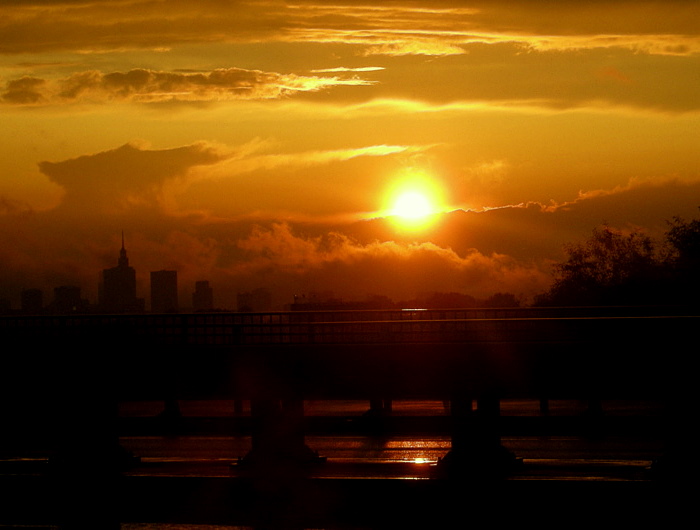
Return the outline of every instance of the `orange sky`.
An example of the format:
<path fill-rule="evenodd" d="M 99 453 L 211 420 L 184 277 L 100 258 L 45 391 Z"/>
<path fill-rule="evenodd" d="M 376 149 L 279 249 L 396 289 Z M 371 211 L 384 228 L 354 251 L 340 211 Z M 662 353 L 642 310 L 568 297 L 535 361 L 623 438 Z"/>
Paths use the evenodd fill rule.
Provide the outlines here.
<path fill-rule="evenodd" d="M 235 308 L 235 293 L 265 287 L 273 291 L 279 308 L 296 294 L 331 290 L 339 297 L 358 300 L 377 293 L 407 299 L 428 291 L 455 291 L 479 297 L 507 290 L 526 300 L 549 285 L 551 260 L 562 259 L 562 244 L 585 238 L 600 223 L 661 233 L 671 217 L 697 218 L 700 201 L 700 1 L 387 1 L 279 1 L 37 0 L 1 2 L 0 33 L 0 238 L 0 296 L 17 305 L 22 288 L 78 285 L 94 303 L 100 270 L 116 265 L 122 229 L 142 296 L 147 296 L 149 270 L 178 269 L 183 300 L 188 300 L 196 280 L 210 280 L 219 306 Z M 383 221 L 398 185 L 417 178 L 434 190 L 435 217 L 419 230 Z"/>

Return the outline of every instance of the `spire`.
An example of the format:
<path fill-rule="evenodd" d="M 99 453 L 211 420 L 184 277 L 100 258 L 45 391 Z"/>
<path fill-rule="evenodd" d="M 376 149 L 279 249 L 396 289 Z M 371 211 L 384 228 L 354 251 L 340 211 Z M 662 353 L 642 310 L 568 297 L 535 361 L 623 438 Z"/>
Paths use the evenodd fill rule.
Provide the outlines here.
<path fill-rule="evenodd" d="M 124 233 L 122 229 L 122 245 L 118 262 L 118 266 L 121 267 L 128 267 L 129 263 L 124 243 Z"/>

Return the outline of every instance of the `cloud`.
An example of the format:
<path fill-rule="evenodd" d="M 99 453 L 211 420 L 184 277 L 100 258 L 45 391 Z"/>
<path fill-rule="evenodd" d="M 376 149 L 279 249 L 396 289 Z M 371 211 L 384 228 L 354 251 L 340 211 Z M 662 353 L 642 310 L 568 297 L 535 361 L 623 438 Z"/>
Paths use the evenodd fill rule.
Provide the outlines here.
<path fill-rule="evenodd" d="M 437 38 L 433 39 L 407 39 L 396 42 L 394 38 L 391 42 L 368 47 L 362 54 L 366 56 L 379 55 L 397 56 L 414 55 L 441 56 L 460 55 L 468 53 L 461 46 L 455 45 L 448 42 L 444 42 Z"/>
<path fill-rule="evenodd" d="M 45 88 L 47 84 L 45 80 L 33 77 L 25 76 L 18 79 L 8 81 L 5 90 L 2 94 L 2 98 L 6 103 L 23 105 L 30 104 L 37 104 L 45 101 Z"/>
<path fill-rule="evenodd" d="M 410 298 L 428 292 L 467 292 L 475 296 L 488 296 L 494 293 L 494 288 L 523 295 L 530 295 L 544 288 L 550 280 L 546 272 L 536 266 L 520 263 L 505 255 L 495 254 L 487 256 L 474 249 L 461 257 L 451 249 L 427 242 L 413 243 L 390 241 L 378 241 L 362 244 L 341 233 L 333 232 L 320 236 L 302 236 L 294 233 L 288 224 L 275 224 L 268 228 L 254 228 L 250 236 L 239 241 L 238 246 L 246 253 L 236 273 L 277 285 L 291 284 L 295 287 L 334 292 L 345 299 L 360 299 L 373 294 L 381 294 L 396 298 Z"/>
<path fill-rule="evenodd" d="M 411 54 L 450 55 L 460 53 L 460 47 L 475 42 L 519 42 L 538 50 L 622 46 L 644 53 L 686 55 L 699 52 L 696 21 L 700 13 L 697 3 L 682 0 L 633 3 L 622 0 L 595 2 L 526 2 L 521 0 L 475 1 L 466 7 L 459 1 L 429 2 L 386 2 L 378 3 L 300 1 L 292 3 L 262 0 L 241 2 L 210 0 L 193 3 L 182 0 L 169 0 L 165 14 L 160 2 L 141 0 L 106 2 L 46 2 L 36 1 L 4 3 L 0 32 L 3 36 L 0 53 L 18 53 L 68 50 L 95 52 L 152 49 L 168 50 L 175 46 L 194 43 L 235 42 L 257 43 L 263 41 L 315 43 L 330 42 L 367 46 L 372 54 Z"/>
<path fill-rule="evenodd" d="M 38 9 L 29 2 L 10 5 L 0 28 L 6 53 L 36 53 L 21 64 L 47 65 L 43 68 L 23 68 L 24 76 L 5 78 L 0 100 L 9 105 L 57 105 L 77 102 L 204 103 L 314 98 L 317 108 L 324 102 L 358 103 L 395 99 L 419 101 L 436 109 L 448 109 L 449 104 L 526 109 L 588 109 L 694 111 L 698 109 L 696 72 L 700 55 L 700 34 L 690 21 L 700 16 L 700 4 L 693 2 L 644 2 L 639 6 L 625 1 L 536 3 L 517 1 L 476 2 L 467 9 L 457 1 L 365 4 L 356 2 L 221 2 L 213 0 L 194 4 L 181 1 L 169 2 L 167 22 L 153 1 L 120 2 L 118 10 L 106 2 L 73 3 Z M 147 66 L 166 59 L 174 71 L 145 68 L 119 69 L 125 62 L 123 50 L 137 48 L 162 49 L 170 52 L 133 54 Z M 261 69 L 226 67 L 238 43 L 246 65 L 258 65 Z M 52 70 L 43 51 L 68 50 Z M 320 58 L 347 61 L 336 67 L 310 69 Z M 372 55 L 381 64 L 365 66 L 350 63 Z M 66 74 L 77 64 L 93 63 L 99 67 Z M 98 57 L 85 58 L 84 49 L 104 52 Z M 381 70 L 382 84 L 371 79 L 371 73 Z M 265 50 L 245 59 L 251 49 Z M 445 58 L 429 62 L 426 57 Z M 292 63 L 295 69 L 282 70 Z"/>
<path fill-rule="evenodd" d="M 626 48 L 635 52 L 653 55 L 691 55 L 700 53 L 700 40 L 696 28 L 690 21 L 700 15 L 700 9 L 691 2 L 646 2 L 639 7 L 623 1 L 535 3 L 516 0 L 472 2 L 468 8 L 454 2 L 372 6 L 364 4 L 336 2 L 326 6 L 307 1 L 289 21 L 287 39 L 291 41 L 314 42 L 340 42 L 365 46 L 364 55 L 422 55 L 445 56 L 466 54 L 470 45 L 510 43 L 532 51 L 576 51 L 586 49 Z"/>
<path fill-rule="evenodd" d="M 179 43 L 206 42 L 223 39 L 229 41 L 254 41 L 279 31 L 283 23 L 279 7 L 282 3 L 262 1 L 232 2 L 217 0 L 205 0 L 195 3 L 182 0 L 168 0 L 166 10 L 163 3 L 146 0 L 69 2 L 46 2 L 39 0 L 3 3 L 3 18 L 0 22 L 0 32 L 3 36 L 0 46 L 0 53 L 17 53 L 71 50 L 86 53 L 143 49 L 166 49 Z"/>
<path fill-rule="evenodd" d="M 321 215 L 346 216 L 350 214 L 355 218 L 367 209 L 358 210 L 358 201 L 367 201 L 367 193 L 359 186 L 361 177 L 354 172 L 369 173 L 372 159 L 410 156 L 427 151 L 432 146 L 375 145 L 329 150 L 315 150 L 284 153 L 270 141 L 257 139 L 235 147 L 224 147 L 205 142 L 169 149 L 152 149 L 137 143 L 129 143 L 118 148 L 60 161 L 43 161 L 39 163 L 39 171 L 64 191 L 56 213 L 72 218 L 112 215 L 150 215 L 156 210 L 159 215 L 238 218 L 282 215 L 298 219 Z"/>
<path fill-rule="evenodd" d="M 383 145 L 372 145 L 363 147 L 327 150 L 320 150 L 291 153 L 260 154 L 243 159 L 231 159 L 230 164 L 222 164 L 219 168 L 219 173 L 238 174 L 263 169 L 273 169 L 281 167 L 318 165 L 338 161 L 346 161 L 360 157 L 377 157 L 405 153 L 412 154 L 428 150 L 431 146 Z"/>
<path fill-rule="evenodd" d="M 31 207 L 27 204 L 10 198 L 0 194 L 0 215 L 11 215 L 28 213 L 32 211 Z"/>
<path fill-rule="evenodd" d="M 346 67 L 335 67 L 337 68 L 332 68 L 312 70 L 313 73 L 329 73 L 352 72 L 365 72 L 380 71 L 386 69 L 383 67 L 358 67 L 354 68 Z"/>
<path fill-rule="evenodd" d="M 378 209 L 385 186 L 379 176 L 400 166 L 403 161 L 431 149 L 431 145 L 370 145 L 333 149 L 284 152 L 285 146 L 278 145 L 271 151 L 272 144 L 264 145 L 256 152 L 250 151 L 245 156 L 231 157 L 214 165 L 197 168 L 190 173 L 189 185 L 181 186 L 176 198 L 182 212 L 201 206 L 212 216 L 244 218 L 327 219 L 356 219 Z"/>
<path fill-rule="evenodd" d="M 193 167 L 215 163 L 225 159 L 228 155 L 207 144 L 201 143 L 183 147 L 160 150 L 148 150 L 133 144 L 126 144 L 116 149 L 58 162 L 44 161 L 38 164 L 40 171 L 56 184 L 60 185 L 66 192 L 59 209 L 64 212 L 83 215 L 87 213 L 107 214 L 126 211 L 137 206 L 161 207 L 164 186 L 175 179 L 184 178 Z"/>
<path fill-rule="evenodd" d="M 336 86 L 356 86 L 369 85 L 374 83 L 354 77 L 350 78 L 314 76 L 302 76 L 233 68 L 226 68 L 200 73 L 167 72 L 142 69 L 134 69 L 127 72 L 114 72 L 105 74 L 98 71 L 79 72 L 62 79 L 50 80 L 28 77 L 8 81 L 1 98 L 8 104 L 49 104 L 53 103 L 130 101 L 150 103 L 168 101 L 201 102 L 276 99 L 302 92 L 313 92 Z"/>
<path fill-rule="evenodd" d="M 619 48 L 629 50 L 633 52 L 651 55 L 688 56 L 700 54 L 700 38 L 696 35 L 639 34 L 640 35 L 593 35 L 541 36 L 537 35 L 524 38 L 520 41 L 528 46 L 533 50 L 543 52 L 554 51 L 570 51 Z"/>
<path fill-rule="evenodd" d="M 617 47 L 630 49 L 638 53 L 669 55 L 690 55 L 700 53 L 700 40 L 695 26 L 690 22 L 700 14 L 698 6 L 688 2 L 647 2 L 637 7 L 625 1 L 536 3 L 517 0 L 473 2 L 466 8 L 461 2 L 434 2 L 401 4 L 389 3 L 376 6 L 351 2 L 336 2 L 326 5 L 319 2 L 303 2 L 289 20 L 288 39 L 309 42 L 341 42 L 366 46 L 363 55 L 425 55 L 444 56 L 464 54 L 469 45 L 487 43 L 515 43 L 534 51 L 565 51 Z"/>
<path fill-rule="evenodd" d="M 599 225 L 605 223 L 618 228 L 642 228 L 655 237 L 662 237 L 664 232 L 668 227 L 666 223 L 674 216 L 693 218 L 700 212 L 700 179 L 683 179 L 672 177 L 659 177 L 657 178 L 632 178 L 625 184 L 609 189 L 602 189 L 583 191 L 573 200 L 545 206 L 543 211 L 553 213 L 563 219 L 568 219 L 567 223 L 582 226 L 586 223 L 590 225 L 594 221 Z"/>
<path fill-rule="evenodd" d="M 479 163 L 472 167 L 465 169 L 469 176 L 470 184 L 476 183 L 480 188 L 488 188 L 502 184 L 505 178 L 505 174 L 509 168 L 509 164 L 506 160 L 496 159 Z"/>

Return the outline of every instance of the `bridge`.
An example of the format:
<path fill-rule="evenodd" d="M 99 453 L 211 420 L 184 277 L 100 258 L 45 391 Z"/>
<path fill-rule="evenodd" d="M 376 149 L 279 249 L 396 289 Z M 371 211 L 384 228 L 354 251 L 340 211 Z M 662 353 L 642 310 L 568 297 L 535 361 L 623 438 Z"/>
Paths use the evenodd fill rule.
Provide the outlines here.
<path fill-rule="evenodd" d="M 513 398 L 533 398 L 541 401 L 544 413 L 550 399 L 581 399 L 595 405 L 607 399 L 652 400 L 665 407 L 663 427 L 666 440 L 663 471 L 681 472 L 689 460 L 692 425 L 687 421 L 699 316 L 682 308 L 517 308 L 497 309 L 239 313 L 36 316 L 17 315 L 0 318 L 0 329 L 8 346 L 2 356 L 2 417 L 8 431 L 51 438 L 54 462 L 98 461 L 105 467 L 119 464 L 118 437 L 115 427 L 116 406 L 120 401 L 163 400 L 165 413 L 180 401 L 192 399 L 250 400 L 252 448 L 237 465 L 253 475 L 271 473 L 293 466 L 323 465 L 324 457 L 306 444 L 304 400 L 367 400 L 369 417 L 381 422 L 395 399 L 438 399 L 449 405 L 451 448 L 441 459 L 436 478 L 500 478 L 516 472 L 520 459 L 501 445 L 500 401 Z"/>

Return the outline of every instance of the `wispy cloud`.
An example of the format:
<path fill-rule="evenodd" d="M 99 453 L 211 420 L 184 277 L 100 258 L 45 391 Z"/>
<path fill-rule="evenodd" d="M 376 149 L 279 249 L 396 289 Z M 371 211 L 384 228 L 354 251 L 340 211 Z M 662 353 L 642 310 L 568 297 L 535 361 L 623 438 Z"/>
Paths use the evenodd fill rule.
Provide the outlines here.
<path fill-rule="evenodd" d="M 378 55 L 397 56 L 415 55 L 440 56 L 461 55 L 467 53 L 463 47 L 442 40 L 437 37 L 432 39 L 416 39 L 398 40 L 368 47 L 362 54 L 366 56 Z"/>
<path fill-rule="evenodd" d="M 616 48 L 627 49 L 637 53 L 653 55 L 687 56 L 700 54 L 700 35 L 646 34 L 597 34 L 593 35 L 527 36 L 518 40 L 535 51 L 573 51 L 589 49 L 607 49 Z"/>
<path fill-rule="evenodd" d="M 4 102 L 11 104 L 47 104 L 73 102 L 100 102 L 119 101 L 152 102 L 174 101 L 197 102 L 276 99 L 302 92 L 313 92 L 337 86 L 356 86 L 369 85 L 374 83 L 356 77 L 346 78 L 335 76 L 304 76 L 235 68 L 226 68 L 208 72 L 196 73 L 169 72 L 138 69 L 122 72 L 103 73 L 98 71 L 79 72 L 62 79 L 52 80 L 26 76 L 8 81 L 1 95 Z"/>
<path fill-rule="evenodd" d="M 519 0 L 475 1 L 467 7 L 455 0 L 437 3 L 395 2 L 378 3 L 300 1 L 292 3 L 263 0 L 232 2 L 217 0 L 193 3 L 182 0 L 168 1 L 166 15 L 160 2 L 137 0 L 114 2 L 11 2 L 3 4 L 4 16 L 0 24 L 0 54 L 65 50 L 90 51 L 149 49 L 167 50 L 174 46 L 193 43 L 282 41 L 287 42 L 333 42 L 366 46 L 366 54 L 391 54 L 449 55 L 463 53 L 463 46 L 478 42 L 518 42 L 535 50 L 568 49 L 621 46 L 645 53 L 687 55 L 699 52 L 697 24 L 692 24 L 700 14 L 699 4 L 682 0 L 635 3 L 624 1 L 539 3 Z"/>
<path fill-rule="evenodd" d="M 312 70 L 312 73 L 331 73 L 354 72 L 365 72 L 380 71 L 386 69 L 383 67 L 358 67 L 354 68 L 344 67 L 335 67 L 337 68 L 320 69 L 316 70 Z"/>

